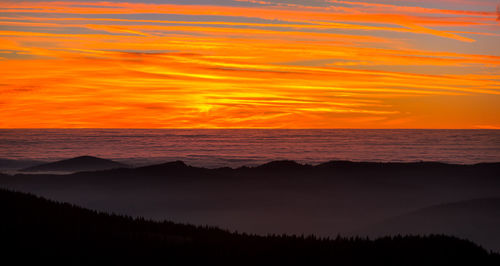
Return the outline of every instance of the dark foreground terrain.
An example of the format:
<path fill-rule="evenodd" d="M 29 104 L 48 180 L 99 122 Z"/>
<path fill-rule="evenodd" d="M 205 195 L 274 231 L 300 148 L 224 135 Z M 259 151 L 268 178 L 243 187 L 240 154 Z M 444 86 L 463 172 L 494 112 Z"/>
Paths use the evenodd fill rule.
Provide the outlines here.
<path fill-rule="evenodd" d="M 58 203 L 24 193 L 0 190 L 0 208 L 3 216 L 0 222 L 2 265 L 186 265 L 500 265 L 500 256 L 486 251 L 472 242 L 451 237 L 437 235 L 422 237 L 418 236 L 388 237 L 372 240 L 356 238 L 317 239 L 313 237 L 281 236 L 260 236 L 232 233 L 211 227 L 198 227 L 168 222 L 154 222 L 146 220 L 95 212 L 68 204 Z"/>
<path fill-rule="evenodd" d="M 415 163 L 371 163 L 334 161 L 313 166 L 300 164 L 292 161 L 277 161 L 254 167 L 226 168 L 209 169 L 190 166 L 179 161 L 150 166 L 81 172 L 70 174 L 34 174 L 0 175 L 0 187 L 30 193 L 60 202 L 66 202 L 89 209 L 161 221 L 166 220 L 177 222 L 214 226 L 229 230 L 264 235 L 268 234 L 309 235 L 334 238 L 338 235 L 376 237 L 401 234 L 419 235 L 442 234 L 470 240 L 489 250 L 500 252 L 500 170 L 500 163 L 460 165 L 427 162 Z M 79 157 L 50 164 L 66 169 L 76 160 L 90 169 L 94 169 L 93 162 L 102 162 L 100 158 L 84 159 Z"/>
<path fill-rule="evenodd" d="M 45 172 L 43 171 L 51 172 L 55 172 L 59 171 L 63 172 L 92 171 L 104 170 L 118 168 L 125 168 L 130 166 L 110 160 L 96 157 L 88 156 L 81 156 L 73 158 L 50 163 L 46 163 L 40 164 L 22 169 L 21 171 L 26 172 Z"/>

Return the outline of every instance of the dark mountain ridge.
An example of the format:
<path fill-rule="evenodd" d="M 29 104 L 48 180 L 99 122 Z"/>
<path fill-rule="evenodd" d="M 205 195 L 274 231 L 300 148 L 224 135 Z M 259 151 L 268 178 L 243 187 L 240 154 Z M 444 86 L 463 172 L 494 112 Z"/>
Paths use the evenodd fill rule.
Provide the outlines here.
<path fill-rule="evenodd" d="M 197 167 L 188 165 L 182 161 L 175 161 L 133 168 L 125 164 L 106 159 L 90 156 L 80 156 L 78 157 L 38 165 L 26 168 L 21 171 L 26 172 L 39 172 L 62 171 L 68 172 L 103 171 L 107 174 L 115 172 L 123 174 L 128 172 L 136 174 L 141 173 L 153 175 L 159 175 L 172 173 L 195 174 L 212 172 L 216 174 L 241 172 L 242 173 L 263 173 L 282 174 L 287 175 L 307 172 L 322 173 L 338 173 L 347 174 L 351 173 L 356 174 L 360 173 L 381 174 L 405 172 L 419 174 L 426 171 L 441 172 L 440 171 L 461 173 L 468 172 L 491 174 L 492 173 L 500 173 L 500 163 L 482 163 L 469 165 L 459 164 L 452 164 L 437 162 L 364 162 L 342 161 L 331 161 L 315 165 L 303 164 L 289 160 L 274 161 L 253 167 L 244 166 L 236 168 L 225 167 L 217 168 L 211 168 Z"/>
<path fill-rule="evenodd" d="M 90 175 L 107 178 L 132 176 L 145 178 L 151 176 L 177 179 L 181 177 L 206 178 L 247 178 L 265 180 L 273 179 L 278 180 L 296 178 L 320 181 L 322 180 L 356 182 L 362 180 L 368 182 L 388 182 L 394 184 L 404 182 L 415 183 L 422 183 L 426 180 L 430 184 L 441 183 L 471 182 L 475 185 L 481 183 L 500 184 L 500 163 L 486 163 L 470 165 L 463 165 L 432 162 L 399 163 L 365 162 L 333 161 L 316 165 L 301 164 L 293 161 L 275 161 L 253 167 L 246 166 L 235 168 L 226 167 L 213 169 L 193 166 L 188 165 L 181 161 L 177 161 L 160 164 L 134 168 L 119 168 L 94 172 Z M 82 173 L 74 176 L 90 176 Z"/>
<path fill-rule="evenodd" d="M 26 265 L 31 264 L 70 265 L 136 265 L 171 264 L 196 265 L 388 265 L 499 265 L 500 256 L 486 251 L 472 242 L 442 235 L 423 236 L 406 236 L 386 237 L 373 240 L 358 238 L 345 238 L 339 237 L 332 239 L 299 236 L 275 235 L 266 236 L 232 233 L 213 227 L 204 227 L 172 223 L 167 221 L 157 222 L 96 212 L 64 203 L 58 203 L 23 193 L 0 190 L 0 208 L 2 212 L 0 223 L 2 261 L 6 263 Z"/>
<path fill-rule="evenodd" d="M 0 158 L 0 169 L 5 169 L 12 170 L 30 167 L 36 165 L 42 164 L 43 162 L 35 160 L 19 159 L 10 159 Z"/>
<path fill-rule="evenodd" d="M 498 239 L 500 239 L 500 220 L 500 198 L 484 198 L 434 205 L 394 217 L 373 225 L 363 231 L 354 233 L 361 235 L 367 235 L 373 237 L 392 235 L 397 235 L 403 232 L 410 234 L 423 234 L 425 235 L 437 233 L 451 235 L 463 238 L 474 239 L 475 242 L 488 247 L 494 247 L 498 250 L 500 248 Z"/>
<path fill-rule="evenodd" d="M 42 164 L 26 168 L 20 171 L 27 172 L 38 172 L 63 171 L 67 172 L 82 171 L 94 171 L 110 169 L 119 168 L 124 168 L 129 166 L 124 164 L 110 160 L 91 156 L 81 156 L 73 158 L 62 160 L 54 162 Z"/>
<path fill-rule="evenodd" d="M 292 161 L 278 161 L 255 167 L 223 168 L 210 169 L 190 166 L 180 161 L 161 164 L 132 168 L 122 168 L 60 175 L 50 174 L 21 174 L 0 176 L 0 187 L 32 193 L 59 201 L 68 202 L 91 209 L 159 220 L 169 219 L 178 222 L 212 225 L 227 229 L 260 234 L 272 233 L 307 234 L 332 237 L 338 234 L 346 235 L 381 221 L 430 206 L 479 198 L 500 196 L 500 163 L 461 165 L 427 162 L 405 163 L 390 163 L 334 161 L 313 166 L 300 164 Z M 476 234 L 468 235 L 468 239 L 480 243 L 487 243 L 486 248 L 500 251 L 500 236 L 485 242 L 481 242 L 482 235 L 497 231 L 497 224 L 484 224 Z"/>
<path fill-rule="evenodd" d="M 405 171 L 455 171 L 459 172 L 468 171 L 479 171 L 489 173 L 495 172 L 500 174 L 500 163 L 483 163 L 467 165 L 463 164 L 452 164 L 437 162 L 364 162 L 342 161 L 330 161 L 316 165 L 302 164 L 294 161 L 286 160 L 274 161 L 256 166 L 244 166 L 236 168 L 226 167 L 214 168 L 210 168 L 191 166 L 182 161 L 175 161 L 133 168 L 129 167 L 120 167 L 125 169 L 117 169 L 121 172 L 132 171 L 136 173 L 142 172 L 147 173 L 161 174 L 162 173 L 188 171 L 198 172 L 202 171 L 209 172 L 270 172 L 274 174 L 278 173 L 293 173 L 297 171 L 328 172 L 347 172 L 382 171 L 392 172 Z M 110 172 L 118 170 L 114 169 Z"/>

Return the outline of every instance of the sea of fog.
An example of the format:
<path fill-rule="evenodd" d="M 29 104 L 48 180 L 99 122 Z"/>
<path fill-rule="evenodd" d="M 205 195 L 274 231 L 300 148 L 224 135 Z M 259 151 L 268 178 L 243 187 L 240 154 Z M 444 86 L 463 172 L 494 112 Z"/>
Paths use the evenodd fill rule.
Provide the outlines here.
<path fill-rule="evenodd" d="M 181 160 L 191 165 L 211 168 L 225 166 L 236 167 L 244 165 L 252 166 L 275 160 L 293 160 L 303 163 L 315 164 L 332 160 L 400 162 L 431 161 L 466 164 L 500 161 L 500 130 L 403 130 L 311 129 L 299 130 L 279 129 L 275 130 L 257 129 L 0 129 L 0 157 L 3 161 L 0 168 L 18 167 L 22 161 L 51 161 L 85 155 L 90 155 L 115 160 L 137 166 L 176 160 Z"/>

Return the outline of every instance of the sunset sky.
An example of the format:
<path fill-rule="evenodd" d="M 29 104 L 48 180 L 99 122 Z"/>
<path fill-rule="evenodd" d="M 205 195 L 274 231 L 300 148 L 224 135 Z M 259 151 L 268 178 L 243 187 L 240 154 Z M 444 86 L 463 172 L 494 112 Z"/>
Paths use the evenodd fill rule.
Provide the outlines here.
<path fill-rule="evenodd" d="M 497 0 L 433 0 L 407 1 L 376 0 L 372 1 L 312 0 L 239 0 L 95 1 L 0 1 L 0 128 L 381 128 L 500 128 L 500 25 Z"/>

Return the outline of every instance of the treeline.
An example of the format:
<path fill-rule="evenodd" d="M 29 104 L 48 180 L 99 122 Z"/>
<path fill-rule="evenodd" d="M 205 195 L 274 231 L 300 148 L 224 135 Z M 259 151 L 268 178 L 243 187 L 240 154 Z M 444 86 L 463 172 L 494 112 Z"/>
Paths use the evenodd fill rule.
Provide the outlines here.
<path fill-rule="evenodd" d="M 0 190 L 0 224 L 1 244 L 0 248 L 2 265 L 364 265 L 500 265 L 500 255 L 490 253 L 471 242 L 447 236 L 408 236 L 388 237 L 372 240 L 361 238 L 348 238 L 322 239 L 313 237 L 277 235 L 261 236 L 233 233 L 212 227 L 200 227 L 169 222 L 157 222 L 97 212 L 64 203 L 58 203 L 23 193 Z"/>

